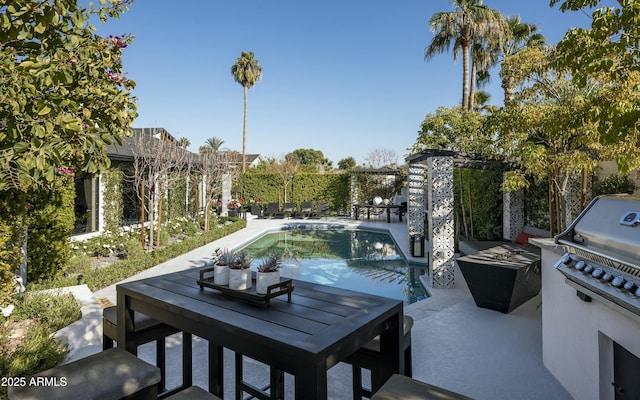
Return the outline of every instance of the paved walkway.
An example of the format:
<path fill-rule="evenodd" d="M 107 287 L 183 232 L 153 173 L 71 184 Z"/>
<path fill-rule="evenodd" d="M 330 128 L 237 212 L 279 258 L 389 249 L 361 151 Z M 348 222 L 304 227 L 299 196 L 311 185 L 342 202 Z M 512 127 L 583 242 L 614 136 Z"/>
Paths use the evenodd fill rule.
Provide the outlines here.
<path fill-rule="evenodd" d="M 414 378 L 455 391 L 476 399 L 567 400 L 572 398 L 543 365 L 542 358 L 540 296 L 535 297 L 508 315 L 476 307 L 461 274 L 456 270 L 456 289 L 429 289 L 431 297 L 405 307 L 405 313 L 412 316 L 415 322 L 412 332 Z M 411 263 L 426 263 L 426 259 L 408 257 L 408 239 L 406 223 L 380 221 L 366 222 L 340 218 L 330 218 L 321 220 L 269 219 L 249 219 L 247 228 L 143 272 L 127 280 L 134 280 L 166 273 L 203 266 L 216 248 L 231 248 L 240 246 L 257 236 L 284 223 L 337 223 L 352 226 L 367 226 L 388 229 Z M 83 319 L 58 332 L 58 336 L 66 338 L 70 345 L 69 361 L 94 353 L 101 350 L 101 309 L 95 298 L 105 298 L 116 304 L 115 284 L 91 294 L 85 286 L 71 288 L 83 298 Z M 351 370 L 349 365 L 339 364 L 329 371 L 329 399 L 349 399 L 351 391 Z M 181 335 L 177 334 L 169 338 L 167 351 L 168 373 L 167 382 L 169 387 L 177 385 L 181 376 Z M 207 349 L 205 341 L 194 338 L 194 384 L 207 389 Z M 261 363 L 245 360 L 245 377 L 252 377 L 252 383 L 261 384 L 268 382 L 268 369 Z M 232 353 L 225 351 L 226 374 L 225 379 L 225 398 L 234 399 Z M 153 343 L 140 347 L 139 356 L 152 363 L 155 357 Z M 286 375 L 287 398 L 292 398 L 293 379 Z"/>

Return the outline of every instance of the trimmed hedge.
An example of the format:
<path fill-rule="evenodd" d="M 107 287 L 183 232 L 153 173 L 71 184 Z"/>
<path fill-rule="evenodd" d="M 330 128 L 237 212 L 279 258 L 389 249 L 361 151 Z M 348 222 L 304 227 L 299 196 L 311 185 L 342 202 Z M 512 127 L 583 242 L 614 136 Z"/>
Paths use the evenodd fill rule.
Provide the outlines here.
<path fill-rule="evenodd" d="M 111 264 L 105 267 L 86 273 L 82 278 L 82 283 L 86 283 L 90 290 L 95 291 L 116 283 L 131 276 L 209 243 L 246 227 L 246 219 L 219 217 L 223 226 L 202 234 L 184 240 L 178 243 Z M 29 290 L 35 290 L 58 287 L 70 286 L 78 284 L 78 275 L 55 279 L 42 283 L 30 285 Z M 223 224 L 228 220 L 233 222 L 229 224 Z"/>

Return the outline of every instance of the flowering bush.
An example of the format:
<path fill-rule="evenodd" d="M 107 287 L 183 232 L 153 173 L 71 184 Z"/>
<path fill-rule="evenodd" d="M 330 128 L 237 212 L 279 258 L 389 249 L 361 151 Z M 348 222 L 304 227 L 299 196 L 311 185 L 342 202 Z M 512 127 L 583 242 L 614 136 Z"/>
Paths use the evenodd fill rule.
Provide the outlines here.
<path fill-rule="evenodd" d="M 240 198 L 236 199 L 232 199 L 227 205 L 228 208 L 231 209 L 236 209 L 241 207 L 244 202 L 244 200 L 243 198 Z"/>

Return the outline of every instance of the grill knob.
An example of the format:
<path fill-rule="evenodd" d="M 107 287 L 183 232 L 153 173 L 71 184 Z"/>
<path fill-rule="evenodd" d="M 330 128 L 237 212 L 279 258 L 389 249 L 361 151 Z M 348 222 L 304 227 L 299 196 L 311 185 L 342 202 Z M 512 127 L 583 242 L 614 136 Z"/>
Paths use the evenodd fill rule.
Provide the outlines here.
<path fill-rule="evenodd" d="M 567 265 L 571 264 L 572 260 L 570 256 L 567 254 L 565 254 L 560 260 L 561 263 Z"/>
<path fill-rule="evenodd" d="M 603 269 L 601 268 L 596 268 L 592 273 L 592 277 L 599 279 L 603 278 L 604 273 L 605 274 Z"/>
<path fill-rule="evenodd" d="M 584 261 L 580 260 L 575 265 L 576 270 L 581 271 L 583 271 L 586 265 L 586 263 Z"/>
<path fill-rule="evenodd" d="M 634 293 L 638 287 L 637 286 L 634 281 L 627 281 L 624 285 L 624 289 Z"/>
<path fill-rule="evenodd" d="M 614 287 L 619 289 L 623 288 L 626 282 L 624 278 L 621 276 L 616 276 L 611 283 Z"/>
<path fill-rule="evenodd" d="M 610 272 L 605 272 L 602 278 L 603 280 L 607 282 L 611 282 L 612 281 L 614 277 L 613 276 Z"/>
<path fill-rule="evenodd" d="M 588 264 L 589 265 L 586 265 L 583 272 L 589 274 L 591 274 L 593 272 L 594 268 L 592 265 Z"/>

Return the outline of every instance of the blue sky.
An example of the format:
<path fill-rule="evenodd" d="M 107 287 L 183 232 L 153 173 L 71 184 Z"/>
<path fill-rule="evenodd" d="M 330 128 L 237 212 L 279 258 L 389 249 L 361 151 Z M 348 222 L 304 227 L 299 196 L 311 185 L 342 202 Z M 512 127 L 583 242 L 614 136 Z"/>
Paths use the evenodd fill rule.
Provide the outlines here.
<path fill-rule="evenodd" d="M 138 82 L 134 94 L 138 99 L 139 115 L 133 127 L 163 127 L 176 137 L 188 137 L 193 152 L 210 137 L 216 136 L 224 140 L 223 147 L 242 151 L 243 88 L 233 80 L 230 70 L 242 51 L 252 51 L 263 68 L 263 80 L 248 91 L 247 153 L 278 157 L 299 148 L 319 149 L 336 167 L 339 160 L 351 156 L 361 165 L 372 148 L 395 150 L 400 164 L 417 137 L 417 132 L 426 114 L 442 106 L 453 107 L 461 101 L 462 63 L 454 64 L 452 53 L 445 53 L 427 62 L 423 61 L 424 51 L 434 35 L 428 29 L 428 20 L 435 12 L 452 10 L 450 0 L 328 0 L 313 2 L 291 0 L 197 1 L 136 0 L 132 7 L 117 20 L 96 24 L 101 35 L 133 34 L 134 43 L 124 50 L 123 61 L 127 77 Z M 570 27 L 589 27 L 590 17 L 583 13 L 561 13 L 557 5 L 550 9 L 548 0 L 485 0 L 484 4 L 508 16 L 518 14 L 523 21 L 536 24 L 550 43 L 556 44 Z M 502 105 L 502 96 L 497 69 L 487 90 L 491 95 L 493 104 Z"/>

